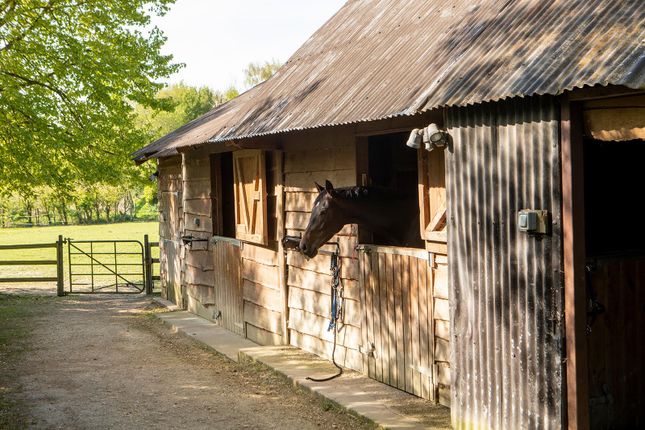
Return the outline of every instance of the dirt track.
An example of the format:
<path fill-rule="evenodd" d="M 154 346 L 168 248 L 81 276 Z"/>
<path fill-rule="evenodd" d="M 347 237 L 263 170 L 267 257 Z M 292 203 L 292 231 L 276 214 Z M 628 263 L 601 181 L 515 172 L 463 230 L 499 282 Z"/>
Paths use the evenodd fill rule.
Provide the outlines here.
<path fill-rule="evenodd" d="M 264 369 L 238 365 L 219 355 L 200 347 L 191 340 L 171 333 L 156 319 L 147 314 L 154 308 L 149 299 L 139 297 L 85 296 L 43 300 L 36 317 L 30 319 L 33 329 L 28 341 L 29 349 L 18 362 L 3 363 L 0 374 L 15 390 L 16 396 L 30 422 L 29 428 L 122 429 L 161 428 L 258 429 L 302 429 L 323 428 L 356 429 L 373 427 L 339 410 L 309 394 L 300 392 L 278 376 Z"/>

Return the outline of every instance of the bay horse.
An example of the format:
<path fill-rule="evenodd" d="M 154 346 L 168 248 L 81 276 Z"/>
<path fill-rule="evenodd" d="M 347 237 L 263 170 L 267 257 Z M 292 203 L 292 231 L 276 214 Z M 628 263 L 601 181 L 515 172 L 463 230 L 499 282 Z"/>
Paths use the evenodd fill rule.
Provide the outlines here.
<path fill-rule="evenodd" d="M 319 248 L 327 242 L 347 224 L 356 224 L 372 233 L 381 245 L 404 246 L 420 246 L 422 242 L 419 232 L 419 210 L 416 195 L 408 195 L 397 190 L 377 187 L 365 187 L 361 186 L 334 188 L 331 182 L 327 180 L 324 187 L 316 182 L 316 187 L 319 193 L 315 200 L 307 227 L 299 243 L 299 250 L 310 259 L 317 255 Z"/>

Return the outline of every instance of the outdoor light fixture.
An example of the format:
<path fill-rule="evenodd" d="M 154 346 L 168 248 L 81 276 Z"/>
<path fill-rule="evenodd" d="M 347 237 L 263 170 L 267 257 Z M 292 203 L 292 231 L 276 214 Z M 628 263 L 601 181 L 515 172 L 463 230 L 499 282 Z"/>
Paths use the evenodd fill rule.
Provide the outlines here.
<path fill-rule="evenodd" d="M 427 151 L 431 151 L 436 148 L 443 148 L 448 144 L 450 137 L 445 131 L 439 130 L 436 124 L 433 123 L 422 129 L 413 129 L 406 143 L 409 148 L 418 149 L 424 146 Z"/>
<path fill-rule="evenodd" d="M 409 147 L 415 149 L 419 149 L 421 146 L 423 133 L 423 129 L 414 129 L 411 133 L 406 144 Z"/>
<path fill-rule="evenodd" d="M 449 138 L 449 136 L 445 131 L 439 130 L 436 124 L 432 123 L 425 128 L 424 131 L 423 141 L 426 148 L 426 150 L 430 151 L 435 148 L 442 148 L 446 146 Z"/>

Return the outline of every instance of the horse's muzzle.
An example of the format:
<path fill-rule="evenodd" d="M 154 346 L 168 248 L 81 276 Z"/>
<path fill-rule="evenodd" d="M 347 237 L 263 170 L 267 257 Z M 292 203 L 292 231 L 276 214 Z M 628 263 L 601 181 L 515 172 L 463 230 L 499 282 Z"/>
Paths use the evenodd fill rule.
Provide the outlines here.
<path fill-rule="evenodd" d="M 308 258 L 312 258 L 316 256 L 318 252 L 318 249 L 312 246 L 308 245 L 304 242 L 301 240 L 299 247 L 300 252 Z"/>

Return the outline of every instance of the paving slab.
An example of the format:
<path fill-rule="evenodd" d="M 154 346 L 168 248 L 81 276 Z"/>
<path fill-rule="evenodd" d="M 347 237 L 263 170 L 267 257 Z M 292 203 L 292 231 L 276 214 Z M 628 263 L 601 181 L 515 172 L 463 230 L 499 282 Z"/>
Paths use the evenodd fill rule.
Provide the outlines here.
<path fill-rule="evenodd" d="M 170 311 L 178 311 L 182 310 L 182 308 L 170 301 L 161 297 L 155 296 L 153 296 L 152 300 L 168 309 Z"/>
<path fill-rule="evenodd" d="M 166 312 L 156 315 L 175 332 L 184 334 L 225 355 L 232 360 L 237 362 L 239 358 L 239 350 L 244 348 L 257 347 L 257 344 L 247 339 L 241 337 L 205 319 L 185 311 Z"/>
<path fill-rule="evenodd" d="M 260 346 L 186 310 L 155 314 L 175 332 L 182 333 L 223 354 L 235 361 L 260 363 L 283 375 L 294 383 L 356 414 L 364 417 L 384 428 L 395 429 L 450 429 L 450 409 L 429 402 L 369 378 L 359 373 L 345 369 L 343 375 L 331 381 L 323 382 L 309 381 L 307 377 L 321 378 L 334 374 L 337 370 L 331 362 L 291 346 Z"/>

